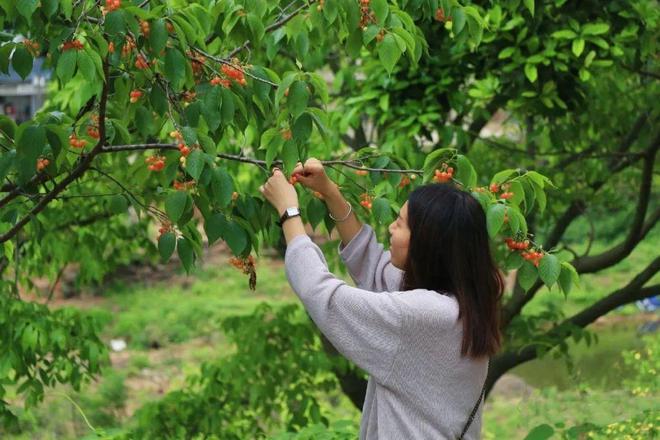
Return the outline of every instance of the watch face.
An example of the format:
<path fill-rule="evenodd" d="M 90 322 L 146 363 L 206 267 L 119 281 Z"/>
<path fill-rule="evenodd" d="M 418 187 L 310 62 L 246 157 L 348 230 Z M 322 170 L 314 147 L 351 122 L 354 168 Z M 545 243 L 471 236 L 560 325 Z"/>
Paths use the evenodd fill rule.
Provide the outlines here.
<path fill-rule="evenodd" d="M 298 208 L 293 207 L 291 208 L 287 208 L 286 211 L 289 216 L 296 214 L 300 213 L 299 212 Z"/>

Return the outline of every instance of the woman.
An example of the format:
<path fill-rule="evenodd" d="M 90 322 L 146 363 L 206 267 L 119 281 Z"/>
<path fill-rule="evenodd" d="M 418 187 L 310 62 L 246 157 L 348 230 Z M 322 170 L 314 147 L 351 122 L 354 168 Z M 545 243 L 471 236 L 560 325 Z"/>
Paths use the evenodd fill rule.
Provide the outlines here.
<path fill-rule="evenodd" d="M 484 211 L 471 195 L 448 184 L 431 184 L 415 188 L 390 227 L 390 251 L 384 251 L 370 226 L 360 222 L 334 183 L 327 176 L 319 160 L 309 159 L 303 166 L 299 163 L 292 173 L 305 186 L 322 194 L 341 237 L 338 251 L 357 287 L 352 287 L 329 272 L 322 250 L 306 235 L 300 215 L 284 219 L 282 226 L 287 244 L 285 263 L 287 278 L 317 326 L 342 354 L 370 374 L 360 429 L 360 439 L 476 439 L 480 437 L 482 397 L 489 359 L 500 347 L 499 306 L 504 282 L 491 257 Z M 281 215 L 289 208 L 298 207 L 297 192 L 280 170 L 276 169 L 260 191 Z"/>

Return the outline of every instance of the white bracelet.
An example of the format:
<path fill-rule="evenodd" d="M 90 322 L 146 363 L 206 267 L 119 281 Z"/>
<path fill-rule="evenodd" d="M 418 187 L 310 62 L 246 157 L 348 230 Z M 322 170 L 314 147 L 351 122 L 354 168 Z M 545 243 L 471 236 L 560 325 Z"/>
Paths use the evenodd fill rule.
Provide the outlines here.
<path fill-rule="evenodd" d="M 345 221 L 348 218 L 352 211 L 352 207 L 350 203 L 347 200 L 348 207 L 349 205 L 349 210 L 345 217 L 342 219 L 338 219 L 334 218 L 330 212 L 329 210 L 328 212 L 329 217 L 336 222 L 341 222 Z"/>

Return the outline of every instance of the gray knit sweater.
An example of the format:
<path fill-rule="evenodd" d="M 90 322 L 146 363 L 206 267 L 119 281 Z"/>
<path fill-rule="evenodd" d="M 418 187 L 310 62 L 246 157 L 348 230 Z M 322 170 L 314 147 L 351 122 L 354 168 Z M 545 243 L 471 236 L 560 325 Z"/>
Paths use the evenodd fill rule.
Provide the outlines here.
<path fill-rule="evenodd" d="M 460 434 L 479 395 L 487 372 L 486 359 L 476 360 L 460 356 L 462 326 L 457 320 L 458 304 L 454 297 L 423 289 L 398 291 L 403 272 L 390 263 L 390 252 L 377 242 L 373 229 L 365 224 L 354 238 L 345 246 L 338 244 L 339 253 L 357 287 L 352 287 L 329 272 L 325 258 L 320 248 L 306 235 L 297 236 L 289 243 L 285 256 L 286 275 L 291 286 L 318 327 L 340 353 L 367 372 L 369 377 L 360 430 L 360 439 L 374 440 L 455 439 Z M 482 402 L 465 439 L 480 438 Z"/>

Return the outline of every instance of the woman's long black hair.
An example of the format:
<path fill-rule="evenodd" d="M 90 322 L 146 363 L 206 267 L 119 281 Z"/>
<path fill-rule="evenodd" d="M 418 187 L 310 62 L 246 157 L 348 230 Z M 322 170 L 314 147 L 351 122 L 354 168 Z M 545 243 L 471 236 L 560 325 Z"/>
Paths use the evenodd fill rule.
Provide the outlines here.
<path fill-rule="evenodd" d="M 400 290 L 409 290 L 420 288 L 454 294 L 459 304 L 459 317 L 462 321 L 463 331 L 461 354 L 476 358 L 493 355 L 499 350 L 501 342 L 500 323 L 500 304 L 504 287 L 504 282 L 491 254 L 485 214 L 479 202 L 469 193 L 456 188 L 451 184 L 428 184 L 415 189 L 408 197 L 408 226 L 410 230 L 410 241 Z"/>

